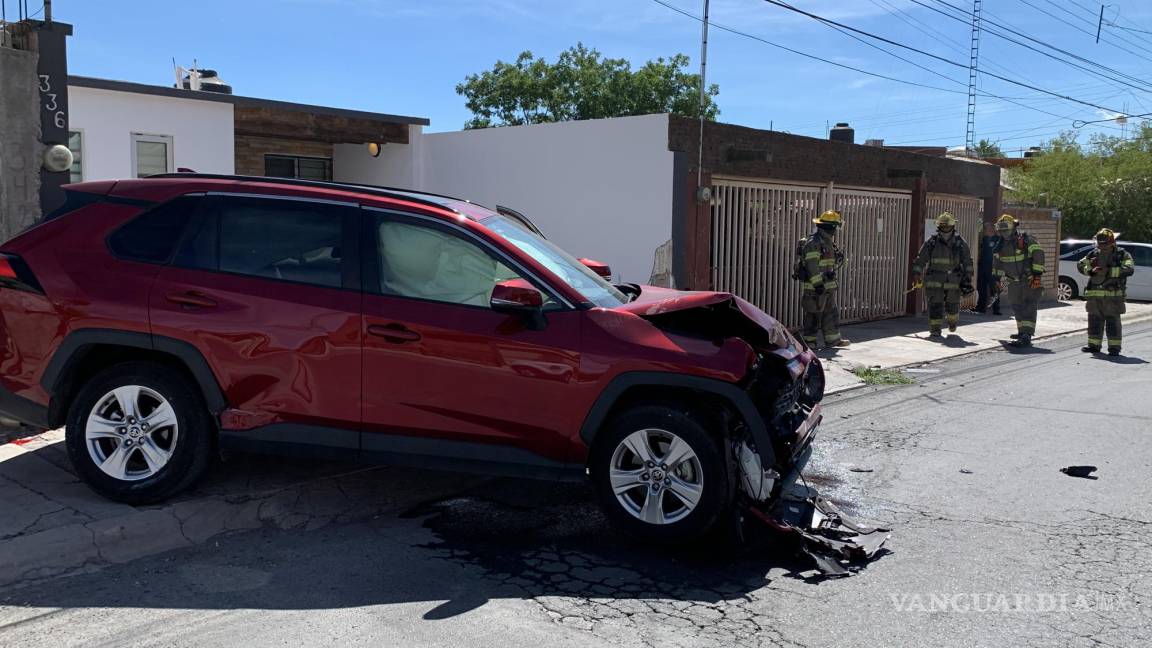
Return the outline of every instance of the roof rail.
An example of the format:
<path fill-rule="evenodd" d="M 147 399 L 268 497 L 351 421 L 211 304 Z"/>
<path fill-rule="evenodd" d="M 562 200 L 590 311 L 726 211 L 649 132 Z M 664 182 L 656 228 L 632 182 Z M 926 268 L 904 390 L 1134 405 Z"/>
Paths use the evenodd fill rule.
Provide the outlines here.
<path fill-rule="evenodd" d="M 320 188 L 331 188 L 351 190 L 383 197 L 412 201 L 456 213 L 461 213 L 446 204 L 419 197 L 423 195 L 467 202 L 457 198 L 436 194 L 365 184 L 274 177 L 183 172 L 148 175 L 145 179 L 165 178 L 232 180 Z"/>

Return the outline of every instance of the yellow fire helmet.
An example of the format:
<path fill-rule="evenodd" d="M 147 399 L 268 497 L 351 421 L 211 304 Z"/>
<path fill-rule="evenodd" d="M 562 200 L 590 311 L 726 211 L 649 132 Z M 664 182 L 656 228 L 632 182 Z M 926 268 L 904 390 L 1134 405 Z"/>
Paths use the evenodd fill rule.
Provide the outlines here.
<path fill-rule="evenodd" d="M 842 216 L 840 212 L 833 210 L 827 210 L 814 219 L 813 218 L 813 223 L 820 225 L 833 225 L 838 227 L 843 225 Z"/>
<path fill-rule="evenodd" d="M 940 214 L 936 219 L 936 227 L 948 226 L 955 227 L 957 223 L 955 216 L 951 212 L 945 211 Z"/>
<path fill-rule="evenodd" d="M 1101 228 L 1095 235 L 1096 244 L 1114 244 L 1116 240 L 1116 235 L 1110 228 Z"/>
<path fill-rule="evenodd" d="M 998 231 L 1010 231 L 1017 226 L 1018 222 L 1014 217 L 1009 214 L 1004 214 L 996 221 L 995 226 Z"/>

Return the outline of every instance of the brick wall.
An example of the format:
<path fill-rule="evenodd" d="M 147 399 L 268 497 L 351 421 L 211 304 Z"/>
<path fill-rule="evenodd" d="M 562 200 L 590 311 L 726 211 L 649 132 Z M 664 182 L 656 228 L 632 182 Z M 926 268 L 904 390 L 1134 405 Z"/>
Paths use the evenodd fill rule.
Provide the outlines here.
<path fill-rule="evenodd" d="M 828 183 L 847 186 L 913 190 L 917 176 L 923 175 L 928 192 L 960 195 L 981 198 L 985 201 L 985 220 L 995 220 L 1000 203 L 1000 168 L 993 165 L 921 154 L 889 148 L 865 146 L 707 121 L 705 129 L 703 167 L 712 174 L 771 180 Z M 691 167 L 695 169 L 699 136 L 699 121 L 672 115 L 669 119 L 669 150 L 690 153 Z"/>
<path fill-rule="evenodd" d="M 249 135 L 238 133 L 235 137 L 235 172 L 240 175 L 264 175 L 264 155 L 269 154 L 332 158 L 333 148 L 331 143 L 315 141 L 297 140 Z"/>
<path fill-rule="evenodd" d="M 1046 297 L 1053 298 L 1058 281 L 1059 257 L 1059 242 L 1061 238 L 1061 221 L 1053 216 L 1054 210 L 1047 208 L 1040 208 L 1005 205 L 1004 212 L 1016 217 L 1020 222 L 1019 229 L 1033 236 L 1044 249 L 1046 271 L 1044 277 L 1044 283 L 1046 291 Z"/>

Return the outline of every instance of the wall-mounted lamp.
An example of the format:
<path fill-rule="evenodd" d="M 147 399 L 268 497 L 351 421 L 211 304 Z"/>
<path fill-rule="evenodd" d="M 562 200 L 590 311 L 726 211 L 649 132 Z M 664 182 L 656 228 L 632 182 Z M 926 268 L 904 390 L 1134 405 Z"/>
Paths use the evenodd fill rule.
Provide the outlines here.
<path fill-rule="evenodd" d="M 370 156 L 374 158 L 379 157 L 380 153 L 381 153 L 383 144 L 376 142 L 369 142 L 367 145 Z"/>
<path fill-rule="evenodd" d="M 42 164 L 45 169 L 51 172 L 61 172 L 69 170 L 73 162 L 74 158 L 73 153 L 65 146 L 61 144 L 56 144 L 46 148 L 43 154 Z"/>

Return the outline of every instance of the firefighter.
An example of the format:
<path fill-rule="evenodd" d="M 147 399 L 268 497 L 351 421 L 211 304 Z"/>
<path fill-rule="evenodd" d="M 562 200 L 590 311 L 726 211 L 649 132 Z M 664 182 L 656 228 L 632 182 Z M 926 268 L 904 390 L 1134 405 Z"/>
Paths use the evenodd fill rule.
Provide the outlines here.
<path fill-rule="evenodd" d="M 1088 284 L 1083 294 L 1088 315 L 1088 345 L 1082 348 L 1083 352 L 1097 353 L 1101 352 L 1104 333 L 1106 328 L 1108 342 L 1108 355 L 1115 356 L 1120 354 L 1122 341 L 1121 314 L 1126 312 L 1125 297 L 1126 281 L 1135 271 L 1133 256 L 1124 249 L 1116 246 L 1116 237 L 1112 230 L 1103 227 L 1095 236 L 1096 248 L 1077 263 L 1079 273 L 1089 276 Z"/>
<path fill-rule="evenodd" d="M 913 263 L 913 286 L 922 285 L 928 304 L 930 338 L 942 338 L 942 325 L 946 322 L 950 333 L 956 333 L 958 323 L 961 297 L 975 292 L 972 285 L 973 261 L 969 245 L 955 229 L 957 220 L 952 213 L 945 211 L 936 218 L 937 233 L 925 241 Z"/>
<path fill-rule="evenodd" d="M 804 313 L 803 328 L 803 338 L 810 347 L 816 348 L 819 332 L 823 332 L 825 347 L 847 347 L 851 342 L 841 337 L 839 330 L 839 310 L 836 296 L 838 289 L 838 271 L 844 262 L 844 255 L 836 246 L 834 240 L 838 230 L 842 224 L 842 216 L 838 211 L 828 210 L 813 220 L 817 227 L 800 248 L 801 258 L 797 260 L 801 271 L 796 277 L 803 281 L 802 309 Z"/>
<path fill-rule="evenodd" d="M 1017 326 L 1017 333 L 1012 335 L 1011 347 L 1029 347 L 1036 328 L 1036 316 L 1038 303 L 1043 291 L 1042 278 L 1045 271 L 1043 249 L 1031 235 L 1018 231 L 1018 221 L 1009 214 L 1003 214 L 996 222 L 997 233 L 1001 236 L 1002 242 L 993 259 L 993 273 L 1002 295 L 1012 307 Z"/>

